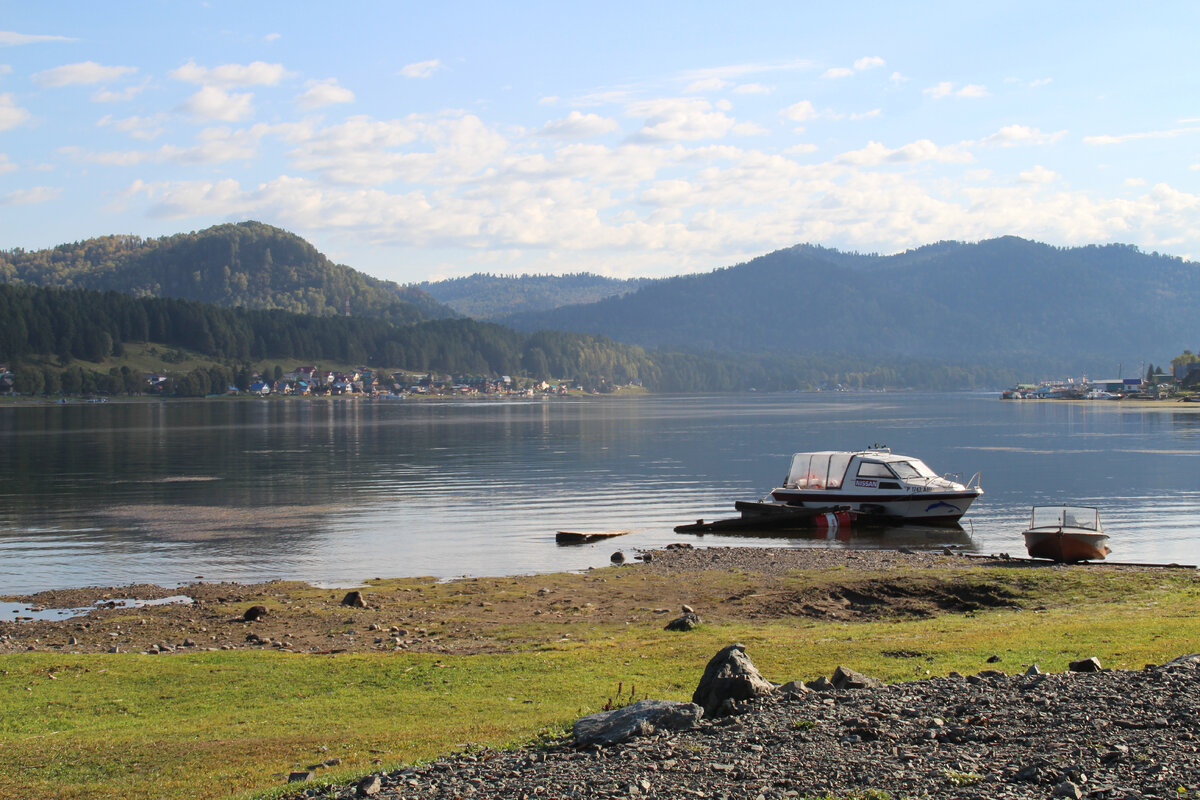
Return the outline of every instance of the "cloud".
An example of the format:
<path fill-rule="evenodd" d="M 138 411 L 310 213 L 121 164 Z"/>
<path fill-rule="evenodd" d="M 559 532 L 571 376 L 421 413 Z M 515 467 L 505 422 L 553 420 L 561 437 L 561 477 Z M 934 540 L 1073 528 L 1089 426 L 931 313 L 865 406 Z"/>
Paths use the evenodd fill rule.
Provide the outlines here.
<path fill-rule="evenodd" d="M 136 72 L 138 68 L 126 66 L 105 66 L 92 61 L 86 61 L 57 67 L 33 74 L 32 79 L 35 84 L 42 87 L 53 88 L 75 85 L 87 85 L 110 82 Z"/>
<path fill-rule="evenodd" d="M 169 163 L 190 165 L 223 163 L 236 160 L 249 161 L 258 155 L 261 140 L 273 130 L 270 125 L 259 124 L 247 129 L 233 129 L 226 127 L 216 127 L 203 130 L 197 136 L 197 144 L 189 147 L 181 147 L 167 144 L 155 150 L 139 151 L 88 152 L 74 146 L 60 148 L 60 152 L 84 163 L 125 167 L 149 163 Z"/>
<path fill-rule="evenodd" d="M 1067 134 L 1066 130 L 1048 133 L 1032 127 L 1014 124 L 1003 127 L 998 131 L 984 138 L 980 143 L 990 146 L 1009 147 L 1021 145 L 1046 145 L 1055 143 Z"/>
<path fill-rule="evenodd" d="M 805 155 L 815 152 L 819 149 L 816 144 L 802 143 L 787 148 L 784 152 L 790 155 Z"/>
<path fill-rule="evenodd" d="M 30 114 L 26 109 L 16 106 L 13 93 L 0 93 L 0 131 L 12 129 L 22 124 L 30 118 Z"/>
<path fill-rule="evenodd" d="M 759 83 L 747 83 L 736 86 L 732 91 L 736 94 L 768 94 L 772 92 L 772 88 Z"/>
<path fill-rule="evenodd" d="M 103 103 L 129 102 L 149 86 L 149 79 L 138 85 L 132 85 L 119 90 L 100 89 L 93 93 L 91 97 L 92 102 Z"/>
<path fill-rule="evenodd" d="M 876 56 L 858 58 L 854 63 L 854 68 L 859 71 L 863 71 L 884 66 L 886 63 L 883 58 Z"/>
<path fill-rule="evenodd" d="M 894 71 L 889 77 L 889 81 L 893 83 L 901 83 L 906 82 L 910 79 L 905 76 L 898 71 Z"/>
<path fill-rule="evenodd" d="M 110 127 L 120 132 L 125 133 L 136 139 L 145 140 L 151 140 L 158 137 L 163 131 L 164 115 L 159 114 L 151 117 L 134 116 L 122 119 L 114 119 L 111 115 L 107 115 L 96 123 L 98 127 Z"/>
<path fill-rule="evenodd" d="M 891 150 L 878 142 L 872 141 L 866 146 L 858 150 L 842 153 L 836 159 L 837 163 L 865 167 L 872 167 L 887 164 L 912 163 L 928 161 L 944 163 L 969 163 L 974 161 L 974 157 L 967 151 L 959 147 L 940 147 L 928 139 L 921 139 Z"/>
<path fill-rule="evenodd" d="M 1018 173 L 1018 178 L 1020 182 L 1030 184 L 1048 184 L 1053 182 L 1059 178 L 1059 174 L 1040 165 L 1036 165 L 1032 168 Z"/>
<path fill-rule="evenodd" d="M 17 165 L 11 162 L 7 154 L 0 153 L 0 174 L 16 171 L 18 169 Z"/>
<path fill-rule="evenodd" d="M 1143 178 L 1136 178 L 1133 177 L 1125 179 L 1124 184 L 1126 186 L 1135 188 L 1145 186 L 1148 182 Z"/>
<path fill-rule="evenodd" d="M 52 201 L 62 194 L 62 190 L 58 188 L 41 186 L 12 191 L 0 197 L 0 205 L 10 206 L 23 205 L 34 205 Z"/>
<path fill-rule="evenodd" d="M 282 38 L 281 34 L 273 32 L 267 34 L 263 37 L 263 41 L 268 43 L 272 43 Z"/>
<path fill-rule="evenodd" d="M 713 111 L 710 102 L 701 99 L 669 98 L 657 100 L 641 101 L 630 104 L 627 109 L 627 115 L 645 118 L 644 124 L 636 135 L 637 139 L 652 141 L 676 141 L 721 138 L 730 132 L 735 126 L 735 121 L 721 111 Z"/>
<path fill-rule="evenodd" d="M 1120 144 L 1131 141 L 1147 139 L 1159 139 L 1172 138 L 1191 133 L 1200 132 L 1200 127 L 1188 127 L 1156 131 L 1142 132 L 1119 135 L 1101 135 L 1084 137 L 1083 143 L 1094 146 Z"/>
<path fill-rule="evenodd" d="M 729 81 L 718 77 L 711 77 L 694 81 L 684 89 L 684 94 L 706 93 L 719 91 L 730 85 Z"/>
<path fill-rule="evenodd" d="M 536 134 L 540 136 L 568 140 L 578 140 L 613 132 L 619 129 L 619 124 L 614 120 L 595 114 L 584 114 L 576 110 L 570 112 L 566 118 L 547 122 Z"/>
<path fill-rule="evenodd" d="M 853 69 L 842 67 L 837 68 L 829 68 L 823 73 L 821 77 L 826 78 L 839 78 L 852 76 L 855 74 Z"/>
<path fill-rule="evenodd" d="M 953 82 L 943 82 L 922 91 L 937 100 L 944 97 L 979 98 L 989 96 L 987 89 L 983 85 L 969 84 L 956 90 Z"/>
<path fill-rule="evenodd" d="M 213 86 L 204 86 L 188 99 L 182 106 L 183 111 L 201 119 L 232 122 L 244 119 L 253 113 L 252 93 L 230 93 Z"/>
<path fill-rule="evenodd" d="M 715 78 L 733 82 L 750 75 L 767 74 L 778 72 L 800 71 L 813 69 L 812 62 L 804 60 L 790 60 L 792 61 L 762 63 L 754 62 L 699 69 L 686 71 L 680 75 L 680 79 L 688 84 L 696 82 Z"/>
<path fill-rule="evenodd" d="M 227 64 L 209 68 L 199 66 L 193 61 L 190 61 L 169 73 L 170 77 L 180 81 L 194 83 L 207 87 L 230 88 L 252 86 L 273 86 L 293 75 L 280 64 L 270 64 L 260 61 L 255 61 L 247 65 Z"/>
<path fill-rule="evenodd" d="M 854 121 L 856 121 L 875 118 L 881 116 L 882 110 L 877 108 L 866 112 L 852 113 L 849 118 Z"/>
<path fill-rule="evenodd" d="M 412 63 L 405 66 L 400 70 L 399 74 L 404 77 L 409 78 L 429 78 L 436 72 L 443 68 L 439 59 L 433 59 L 425 61 Z"/>
<path fill-rule="evenodd" d="M 35 35 L 23 34 L 7 31 L 0 31 L 0 46 L 11 46 L 27 44 L 53 42 L 74 42 L 79 40 L 69 37 L 50 35 Z"/>
<path fill-rule="evenodd" d="M 810 101 L 804 100 L 787 107 L 780 112 L 780 115 L 789 120 L 795 122 L 805 122 L 815 118 L 819 115 Z"/>
<path fill-rule="evenodd" d="M 336 78 L 331 78 L 320 81 L 314 80 L 306 81 L 306 90 L 295 99 L 300 108 L 313 109 L 335 104 L 354 102 L 355 96 L 352 91 L 339 85 Z"/>

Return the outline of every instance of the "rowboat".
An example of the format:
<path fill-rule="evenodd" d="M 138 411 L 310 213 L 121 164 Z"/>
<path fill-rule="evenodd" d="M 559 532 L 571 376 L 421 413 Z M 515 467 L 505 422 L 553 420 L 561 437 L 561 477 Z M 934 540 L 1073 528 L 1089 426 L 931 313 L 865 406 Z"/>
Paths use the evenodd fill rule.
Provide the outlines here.
<path fill-rule="evenodd" d="M 1033 506 L 1029 527 L 1022 533 L 1030 557 L 1049 559 L 1057 562 L 1068 563 L 1104 559 L 1111 550 L 1107 547 L 1108 535 L 1103 532 L 1097 508 L 1064 505 L 1060 506 Z"/>

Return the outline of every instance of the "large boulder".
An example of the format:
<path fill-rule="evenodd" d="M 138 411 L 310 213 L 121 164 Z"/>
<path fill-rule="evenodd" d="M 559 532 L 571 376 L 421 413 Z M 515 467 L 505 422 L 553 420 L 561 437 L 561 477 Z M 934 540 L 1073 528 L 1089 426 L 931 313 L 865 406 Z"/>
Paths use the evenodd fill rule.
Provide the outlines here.
<path fill-rule="evenodd" d="M 659 730 L 685 730 L 694 727 L 701 719 L 704 710 L 692 703 L 688 703 L 646 699 L 621 708 L 589 715 L 577 720 L 573 727 L 576 746 L 607 745 L 624 742 L 636 737 L 650 735 Z"/>
<path fill-rule="evenodd" d="M 763 677 L 745 653 L 745 646 L 741 644 L 731 644 L 717 653 L 708 663 L 692 698 L 693 702 L 703 708 L 706 716 L 716 716 L 727 712 L 733 703 L 758 697 L 771 693 L 777 686 Z"/>

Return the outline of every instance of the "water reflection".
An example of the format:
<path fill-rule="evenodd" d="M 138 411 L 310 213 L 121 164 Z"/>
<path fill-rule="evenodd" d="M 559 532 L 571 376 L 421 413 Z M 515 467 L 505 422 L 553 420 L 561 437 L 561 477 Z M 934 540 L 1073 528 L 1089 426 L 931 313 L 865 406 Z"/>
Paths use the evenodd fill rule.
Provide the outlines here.
<path fill-rule="evenodd" d="M 174 586 L 203 573 L 208 580 L 290 578 L 348 584 L 376 575 L 454 575 L 534 572 L 604 565 L 613 550 L 658 547 L 674 541 L 807 547 L 956 546 L 986 552 L 1020 552 L 1020 534 L 1032 505 L 1067 502 L 1100 507 L 1118 559 L 1196 563 L 1199 497 L 1195 481 L 1200 413 L 1174 409 L 1137 410 L 1113 404 L 1006 403 L 985 395 L 911 395 L 615 398 L 519 402 L 375 403 L 339 400 L 113 404 L 0 408 L 0 594 L 54 587 L 151 581 Z M 758 498 L 779 482 L 794 451 L 857 448 L 877 440 L 922 459 L 939 472 L 983 473 L 984 494 L 949 542 L 911 529 L 842 539 L 675 535 L 672 528 L 695 519 L 732 516 L 733 500 Z M 554 547 L 555 530 L 630 529 L 627 537 L 573 548 Z"/>

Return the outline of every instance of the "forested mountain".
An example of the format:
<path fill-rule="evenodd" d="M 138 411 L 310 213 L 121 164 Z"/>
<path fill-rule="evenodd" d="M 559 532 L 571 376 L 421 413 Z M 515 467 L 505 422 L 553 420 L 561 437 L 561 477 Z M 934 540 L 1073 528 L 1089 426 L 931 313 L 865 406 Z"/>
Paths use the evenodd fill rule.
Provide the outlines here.
<path fill-rule="evenodd" d="M 1200 265 L 1119 245 L 1056 248 L 1011 236 L 972 244 L 943 242 L 892 256 L 848 254 L 805 245 L 778 251 L 730 268 L 658 281 L 625 296 L 545 312 L 512 315 L 500 321 L 523 330 L 550 328 L 600 334 L 649 349 L 734 353 L 810 355 L 844 353 L 872 360 L 925 359 L 1012 366 L 1063 363 L 1082 369 L 1116 369 L 1118 359 L 1162 358 L 1200 340 Z"/>
<path fill-rule="evenodd" d="M 998 374 L 979 364 L 955 365 L 907 358 L 885 362 L 842 355 L 719 356 L 646 351 L 597 336 L 549 331 L 526 334 L 495 324 L 466 319 L 444 319 L 404 326 L 376 319 L 302 315 L 274 310 L 231 309 L 174 298 L 137 298 L 115 292 L 51 289 L 15 284 L 0 284 L 0 362 L 13 368 L 19 379 L 18 391 L 39 393 L 39 387 L 68 386 L 68 373 L 78 376 L 80 366 L 62 367 L 76 359 L 97 364 L 97 374 L 115 376 L 117 368 L 100 365 L 118 362 L 128 343 L 148 343 L 184 349 L 212 360 L 231 372 L 268 359 L 310 363 L 325 360 L 383 368 L 495 376 L 572 379 L 587 388 L 605 389 L 637 381 L 653 391 L 795 390 L 842 383 L 855 387 L 914 387 L 944 389 L 1015 382 L 1015 373 Z M 189 385 L 204 387 L 221 384 L 198 378 Z M 88 385 L 77 376 L 70 385 Z"/>
<path fill-rule="evenodd" d="M 453 316 L 453 312 L 419 289 L 373 278 L 343 265 L 334 264 L 305 240 L 281 229 L 258 222 L 219 225 L 205 230 L 155 239 L 126 236 L 105 236 L 38 251 L 0 251 L 0 282 L 116 291 L 137 296 L 174 297 L 230 307 L 283 310 L 320 316 L 346 314 L 405 322 Z"/>
<path fill-rule="evenodd" d="M 186 350 L 229 365 L 272 359 L 307 361 L 327 360 L 385 368 L 466 374 L 572 378 L 587 386 L 621 384 L 657 378 L 656 368 L 641 348 L 618 344 L 596 336 L 551 332 L 528 335 L 495 324 L 465 319 L 443 319 L 408 325 L 367 318 L 302 315 L 275 310 L 232 309 L 174 298 L 138 298 L 111 291 L 65 290 L 0 283 L 0 363 L 13 365 L 20 376 L 22 362 L 77 359 L 98 363 L 122 354 L 125 344 L 148 342 Z"/>
<path fill-rule="evenodd" d="M 499 276 L 478 273 L 467 277 L 415 284 L 415 288 L 422 290 L 460 314 L 480 319 L 496 318 L 510 313 L 543 311 L 567 305 L 591 303 L 605 298 L 624 295 L 652 281 L 639 278 L 621 280 L 591 274 Z"/>

